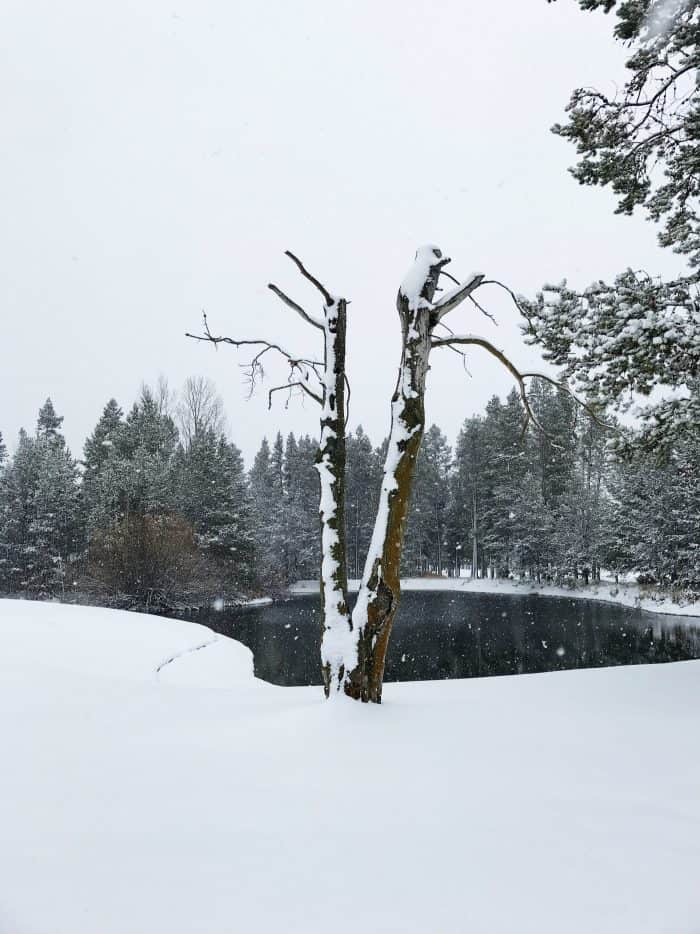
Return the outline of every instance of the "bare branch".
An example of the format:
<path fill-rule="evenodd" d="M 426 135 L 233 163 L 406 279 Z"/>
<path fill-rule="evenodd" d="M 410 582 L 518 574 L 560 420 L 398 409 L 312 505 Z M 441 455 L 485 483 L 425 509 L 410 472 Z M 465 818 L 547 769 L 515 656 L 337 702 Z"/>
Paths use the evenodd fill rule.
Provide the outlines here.
<path fill-rule="evenodd" d="M 272 291 L 289 307 L 295 311 L 309 324 L 321 330 L 324 329 L 323 323 L 304 309 L 290 298 L 275 285 L 269 282 L 268 288 Z"/>
<path fill-rule="evenodd" d="M 272 405 L 272 395 L 277 392 L 296 387 L 300 388 L 315 401 L 320 405 L 323 405 L 322 399 L 314 393 L 301 381 L 293 381 L 286 384 L 271 388 L 268 393 L 268 409 L 270 409 Z"/>
<path fill-rule="evenodd" d="M 619 430 L 616 426 L 608 423 L 600 419 L 591 406 L 586 403 L 579 397 L 565 384 L 546 374 L 538 372 L 525 372 L 521 374 L 524 378 L 532 378 L 541 379 L 556 387 L 558 389 L 566 393 L 582 408 L 597 425 L 606 430 L 618 432 Z"/>
<path fill-rule="evenodd" d="M 533 371 L 522 372 L 514 365 L 506 355 L 489 341 L 477 335 L 469 334 L 465 335 L 453 335 L 448 338 L 435 338 L 431 343 L 431 347 L 448 347 L 455 350 L 454 344 L 480 346 L 501 362 L 512 375 L 518 385 L 521 397 L 526 413 L 526 425 L 531 420 L 544 435 L 548 435 L 532 411 L 527 391 L 525 380 L 531 378 L 542 379 L 570 396 L 589 416 L 599 426 L 607 430 L 618 431 L 616 427 L 601 420 L 591 406 L 584 402 L 564 383 L 546 374 Z"/>
<path fill-rule="evenodd" d="M 530 318 L 529 314 L 526 312 L 514 291 L 498 280 L 488 280 L 484 279 L 481 284 L 484 285 L 495 285 L 506 291 L 510 296 L 521 315 L 529 322 Z"/>
<path fill-rule="evenodd" d="M 264 349 L 256 357 L 260 356 L 269 350 L 275 350 L 291 362 L 304 362 L 313 368 L 323 365 L 321 361 L 306 358 L 290 353 L 278 344 L 262 339 L 235 339 L 225 336 L 216 336 L 212 334 L 209 328 L 206 314 L 203 312 L 204 332 L 203 336 L 186 332 L 185 336 L 194 340 L 212 343 L 216 346 L 221 343 L 236 347 L 249 346 L 260 346 Z"/>
<path fill-rule="evenodd" d="M 308 378 L 312 371 L 322 390 L 323 380 L 319 370 L 324 365 L 321 361 L 294 355 L 278 344 L 262 339 L 252 339 L 238 340 L 223 336 L 216 336 L 212 334 L 209 328 L 206 314 L 203 313 L 204 329 L 204 335 L 185 334 L 192 339 L 212 343 L 216 348 L 220 342 L 237 348 L 244 347 L 260 347 L 249 362 L 243 365 L 247 372 L 247 378 L 250 385 L 250 396 L 254 391 L 256 382 L 264 377 L 264 371 L 261 361 L 265 354 L 272 351 L 282 356 L 289 364 L 291 374 L 298 373 L 301 377 L 303 390 L 317 401 L 322 401 L 322 395 L 311 390 L 308 385 Z"/>
<path fill-rule="evenodd" d="M 495 317 L 489 312 L 470 294 L 469 299 L 481 313 L 492 321 L 494 325 L 498 326 L 498 322 Z"/>
<path fill-rule="evenodd" d="M 484 274 L 480 273 L 475 273 L 463 284 L 459 285 L 445 294 L 434 306 L 435 320 L 439 321 L 442 317 L 466 299 L 484 280 Z"/>
<path fill-rule="evenodd" d="M 547 434 L 535 415 L 530 404 L 523 375 L 502 351 L 497 348 L 489 341 L 477 335 L 469 334 L 465 335 L 455 335 L 451 337 L 433 339 L 431 347 L 449 347 L 456 344 L 480 346 L 501 362 L 514 378 L 519 388 L 521 398 L 526 414 L 525 430 L 530 420 L 543 435 Z"/>
<path fill-rule="evenodd" d="M 496 319 L 492 314 L 482 307 L 480 303 L 470 294 L 468 297 L 481 313 L 492 321 L 495 325 L 499 325 Z M 458 279 L 443 269 L 441 269 L 439 274 L 448 278 L 458 286 L 463 285 Z"/>
<path fill-rule="evenodd" d="M 465 352 L 458 349 L 457 347 L 445 345 L 452 351 L 462 358 L 462 364 L 465 371 L 471 377 L 472 375 L 467 366 L 467 356 Z M 437 324 L 446 330 L 449 334 L 454 336 L 455 333 L 445 322 L 441 321 Z"/>
<path fill-rule="evenodd" d="M 329 306 L 333 305 L 333 298 L 326 288 L 312 275 L 308 271 L 299 259 L 292 252 L 287 250 L 285 253 L 295 264 L 302 275 L 316 287 L 321 293 L 323 295 L 325 304 Z"/>
<path fill-rule="evenodd" d="M 440 274 L 448 278 L 457 285 L 460 286 L 461 284 L 459 280 L 444 269 L 440 269 Z"/>

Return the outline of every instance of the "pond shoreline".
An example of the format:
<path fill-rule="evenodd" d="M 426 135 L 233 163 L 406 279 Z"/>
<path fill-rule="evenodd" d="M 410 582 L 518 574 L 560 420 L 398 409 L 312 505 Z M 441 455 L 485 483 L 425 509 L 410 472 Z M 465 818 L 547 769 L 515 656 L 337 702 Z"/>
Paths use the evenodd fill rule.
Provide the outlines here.
<path fill-rule="evenodd" d="M 407 578 L 401 581 L 402 591 L 451 591 L 487 594 L 557 597 L 587 600 L 629 607 L 653 613 L 694 618 L 700 617 L 700 601 L 681 603 L 673 601 L 668 595 L 652 591 L 635 583 L 623 583 L 617 584 L 613 581 L 605 580 L 595 584 L 573 588 L 523 581 L 491 579 L 480 579 L 473 580 L 469 577 L 451 578 Z M 318 581 L 304 579 L 289 586 L 289 595 L 309 594 L 318 592 Z M 349 591 L 356 592 L 359 586 L 359 580 L 349 580 Z"/>

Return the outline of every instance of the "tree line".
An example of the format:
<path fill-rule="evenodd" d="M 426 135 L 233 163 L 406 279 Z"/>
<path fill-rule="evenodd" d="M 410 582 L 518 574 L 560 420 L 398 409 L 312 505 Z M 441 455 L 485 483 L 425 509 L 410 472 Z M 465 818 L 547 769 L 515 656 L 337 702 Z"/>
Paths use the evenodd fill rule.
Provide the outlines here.
<path fill-rule="evenodd" d="M 0 438 L 0 591 L 31 596 L 81 596 L 98 602 L 158 606 L 282 590 L 292 581 L 317 577 L 320 560 L 318 504 L 317 442 L 309 436 L 264 439 L 248 472 L 238 448 L 225 436 L 222 404 L 209 380 L 190 379 L 178 403 L 165 386 L 145 388 L 126 416 L 116 401 L 110 399 L 77 461 L 67 448 L 60 417 L 49 398 L 41 408 L 33 434 L 22 430 L 12 458 Z M 494 395 L 483 414 L 465 419 L 453 449 L 439 426 L 428 427 L 418 456 L 401 568 L 405 576 L 470 574 L 482 577 L 513 577 L 571 585 L 599 580 L 602 568 L 614 574 L 635 573 L 642 582 L 685 591 L 700 591 L 700 441 L 684 438 L 663 454 L 615 449 L 608 434 L 563 391 L 536 380 L 529 401 L 542 431 L 523 433 L 524 405 L 515 389 L 504 401 Z M 346 535 L 349 576 L 359 578 L 368 550 L 379 498 L 387 441 L 375 446 L 360 426 L 347 436 L 346 481 Z"/>

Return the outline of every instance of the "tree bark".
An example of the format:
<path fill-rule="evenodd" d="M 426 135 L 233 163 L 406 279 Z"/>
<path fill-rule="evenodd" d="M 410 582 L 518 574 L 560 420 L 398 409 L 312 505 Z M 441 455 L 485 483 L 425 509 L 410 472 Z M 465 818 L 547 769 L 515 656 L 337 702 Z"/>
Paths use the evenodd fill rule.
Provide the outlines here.
<path fill-rule="evenodd" d="M 346 413 L 345 396 L 346 387 L 345 362 L 347 303 L 344 299 L 334 299 L 324 306 L 324 395 L 321 419 L 321 434 L 316 464 L 321 486 L 320 509 L 322 557 L 320 583 L 322 619 L 321 655 L 324 690 L 327 697 L 342 687 L 349 661 L 356 659 L 356 651 L 348 605 L 345 512 Z"/>
<path fill-rule="evenodd" d="M 438 320 L 432 302 L 441 268 L 447 261 L 435 247 L 425 247 L 418 251 L 415 262 L 398 291 L 397 305 L 402 331 L 402 351 L 396 387 L 391 402 L 391 427 L 380 498 L 373 534 L 352 619 L 357 645 L 357 662 L 346 675 L 345 694 L 365 702 L 380 703 L 387 647 L 400 597 L 400 561 L 415 465 L 425 426 L 424 396 L 433 329 Z"/>

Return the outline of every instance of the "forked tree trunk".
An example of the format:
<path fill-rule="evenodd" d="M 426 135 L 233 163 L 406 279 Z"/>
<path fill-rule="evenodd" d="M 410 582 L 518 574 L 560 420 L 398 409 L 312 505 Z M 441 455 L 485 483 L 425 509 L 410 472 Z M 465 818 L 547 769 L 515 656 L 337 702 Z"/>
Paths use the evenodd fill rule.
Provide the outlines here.
<path fill-rule="evenodd" d="M 400 598 L 400 561 L 414 471 L 425 425 L 424 398 L 432 334 L 437 319 L 432 304 L 441 267 L 447 262 L 436 248 L 425 247 L 418 251 L 415 262 L 402 284 L 397 300 L 402 332 L 402 352 L 396 388 L 391 403 L 391 426 L 379 504 L 372 538 L 352 619 L 357 651 L 356 663 L 346 674 L 344 688 L 347 695 L 365 702 L 381 702 L 384 669 L 389 638 Z"/>
<path fill-rule="evenodd" d="M 347 558 L 345 520 L 345 470 L 346 450 L 345 361 L 347 302 L 343 299 L 334 299 L 324 306 L 324 396 L 321 420 L 321 433 L 316 465 L 320 478 L 321 491 L 320 508 L 322 556 L 320 583 L 322 614 L 322 631 L 321 648 L 324 689 L 326 696 L 343 684 L 349 660 L 356 657 L 356 645 L 349 613 L 347 590 Z"/>
<path fill-rule="evenodd" d="M 322 406 L 320 442 L 316 462 L 321 488 L 320 512 L 322 547 L 320 586 L 322 609 L 322 671 L 326 697 L 342 694 L 364 701 L 380 702 L 387 646 L 400 595 L 400 561 L 411 488 L 425 423 L 424 400 L 430 348 L 455 343 L 480 344 L 500 359 L 523 383 L 520 374 L 487 340 L 471 335 L 433 340 L 433 330 L 442 317 L 466 299 L 485 277 L 479 272 L 433 303 L 441 268 L 449 262 L 435 246 L 419 248 L 415 261 L 401 285 L 397 300 L 402 332 L 402 352 L 396 388 L 391 402 L 391 428 L 378 511 L 356 605 L 351 617 L 348 606 L 345 513 L 346 406 L 345 352 L 347 313 L 347 300 L 333 297 L 290 250 L 285 252 L 301 273 L 324 296 L 323 320 L 308 312 L 271 282 L 268 287 L 309 325 L 324 333 L 324 361 L 322 374 L 317 360 L 295 356 L 268 340 L 245 340 L 213 335 L 204 316 L 204 334 L 188 336 L 198 340 L 258 348 L 250 363 L 250 380 L 262 374 L 261 357 L 272 350 L 288 362 L 290 370 L 288 383 L 269 390 L 269 400 L 276 391 L 299 388 Z"/>

